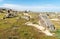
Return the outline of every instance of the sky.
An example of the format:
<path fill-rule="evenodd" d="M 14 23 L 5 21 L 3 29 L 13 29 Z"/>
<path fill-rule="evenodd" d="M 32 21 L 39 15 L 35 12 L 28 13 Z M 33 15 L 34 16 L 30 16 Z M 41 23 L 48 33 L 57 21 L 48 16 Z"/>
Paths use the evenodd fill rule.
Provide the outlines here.
<path fill-rule="evenodd" d="M 0 0 L 0 7 L 3 7 L 10 8 L 23 11 L 24 10 L 29 10 L 39 12 L 43 11 L 46 12 L 60 12 L 60 0 Z"/>

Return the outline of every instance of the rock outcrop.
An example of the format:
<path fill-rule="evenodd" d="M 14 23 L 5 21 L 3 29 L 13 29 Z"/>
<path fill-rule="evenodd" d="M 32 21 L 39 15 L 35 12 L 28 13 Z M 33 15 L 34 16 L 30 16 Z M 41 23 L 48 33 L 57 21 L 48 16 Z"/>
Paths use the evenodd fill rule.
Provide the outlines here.
<path fill-rule="evenodd" d="M 48 15 L 42 14 L 39 15 L 39 20 L 42 26 L 46 27 L 47 30 L 47 27 L 50 31 L 54 31 L 55 29 L 55 27 L 52 23 L 47 16 Z"/>

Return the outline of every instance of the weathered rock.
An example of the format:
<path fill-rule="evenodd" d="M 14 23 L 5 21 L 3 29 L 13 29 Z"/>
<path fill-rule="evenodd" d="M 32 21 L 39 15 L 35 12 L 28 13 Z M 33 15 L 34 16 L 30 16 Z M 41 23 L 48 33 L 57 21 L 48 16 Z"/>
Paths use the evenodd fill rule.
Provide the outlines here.
<path fill-rule="evenodd" d="M 41 23 L 41 25 L 47 28 L 51 31 L 54 31 L 55 29 L 55 27 L 51 22 L 47 16 L 48 15 L 42 14 L 40 14 L 39 17 L 39 19 Z"/>

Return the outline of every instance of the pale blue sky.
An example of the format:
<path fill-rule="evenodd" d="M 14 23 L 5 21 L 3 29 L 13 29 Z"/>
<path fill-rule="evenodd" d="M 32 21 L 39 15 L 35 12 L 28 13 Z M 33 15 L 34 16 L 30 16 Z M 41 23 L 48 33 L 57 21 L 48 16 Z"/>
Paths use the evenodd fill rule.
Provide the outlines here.
<path fill-rule="evenodd" d="M 60 13 L 60 0 L 0 0 L 0 7 L 4 7 L 11 8 L 19 10 L 25 10 L 38 11 L 54 11 L 58 12 L 59 11 Z"/>

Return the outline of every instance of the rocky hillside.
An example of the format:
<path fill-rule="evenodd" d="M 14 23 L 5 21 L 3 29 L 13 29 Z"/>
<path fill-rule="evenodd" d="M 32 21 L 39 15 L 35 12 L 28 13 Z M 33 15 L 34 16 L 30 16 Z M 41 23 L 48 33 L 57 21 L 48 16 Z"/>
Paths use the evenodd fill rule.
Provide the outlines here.
<path fill-rule="evenodd" d="M 0 39 L 58 39 L 58 37 L 56 36 L 56 31 L 54 30 L 54 31 L 50 31 L 48 26 L 43 26 L 43 25 L 41 25 L 42 22 L 41 21 L 39 18 L 40 15 L 39 15 L 40 13 L 34 13 L 34 12 L 16 12 L 16 11 L 9 10 L 9 12 L 7 11 L 5 13 L 0 13 L 0 36 L 1 38 Z M 55 25 L 53 22 L 53 21 L 51 21 L 52 24 Z M 49 16 L 48 16 L 48 19 L 50 21 Z M 43 23 L 47 21 L 41 20 L 44 21 Z M 43 24 L 46 25 L 46 24 Z M 55 26 L 54 27 L 56 28 Z M 41 19 L 42 19 L 43 17 Z M 47 22 L 48 23 L 48 22 Z M 51 27 L 51 26 L 50 26 Z M 52 28 L 53 28 L 53 27 Z"/>

